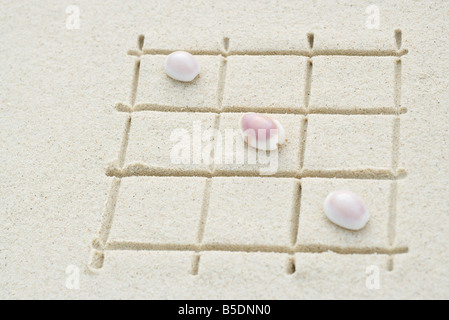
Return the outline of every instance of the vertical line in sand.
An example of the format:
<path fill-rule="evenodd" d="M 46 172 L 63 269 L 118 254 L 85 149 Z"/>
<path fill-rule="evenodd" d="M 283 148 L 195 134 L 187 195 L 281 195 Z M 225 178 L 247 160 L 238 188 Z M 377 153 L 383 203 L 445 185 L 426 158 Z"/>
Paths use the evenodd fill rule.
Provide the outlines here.
<path fill-rule="evenodd" d="M 122 140 L 122 143 L 119 156 L 119 165 L 122 170 L 125 163 L 126 158 L 126 154 L 129 141 L 129 136 L 131 128 L 132 120 L 132 112 L 126 122 L 125 129 Z M 134 109 L 137 93 L 139 81 L 140 73 L 141 60 L 139 56 L 139 58 L 135 58 L 133 79 L 131 89 L 130 100 L 129 102 L 131 106 L 131 110 Z M 144 44 L 145 39 L 144 35 L 139 35 L 138 40 L 138 48 L 142 51 Z"/>
<path fill-rule="evenodd" d="M 312 82 L 313 66 L 313 62 L 311 58 L 307 61 L 306 73 L 306 77 L 304 93 L 304 99 L 305 111 L 304 120 L 302 128 L 303 132 L 301 136 L 302 138 L 300 148 L 300 169 L 303 169 L 305 153 L 307 134 L 308 124 L 309 106 L 311 90 Z"/>
<path fill-rule="evenodd" d="M 198 229 L 197 240 L 198 245 L 201 245 L 202 241 L 203 241 L 205 228 L 207 220 L 208 210 L 209 212 L 209 206 L 211 187 L 211 178 L 207 178 L 206 181 L 205 185 L 203 198 L 201 211 L 200 224 Z"/>
<path fill-rule="evenodd" d="M 223 40 L 223 54 L 220 56 L 221 60 L 219 72 L 219 76 L 217 92 L 217 106 L 221 113 L 224 92 L 226 80 L 228 55 L 230 48 L 230 39 L 226 37 Z"/>
<path fill-rule="evenodd" d="M 227 56 L 229 55 L 230 45 L 230 38 L 228 37 L 224 37 L 223 40 L 223 47 L 224 49 L 223 53 L 226 57 Z"/>
<path fill-rule="evenodd" d="M 195 276 L 198 275 L 199 271 L 199 267 L 201 256 L 197 251 L 192 258 L 192 267 L 191 274 Z"/>
<path fill-rule="evenodd" d="M 306 73 L 305 83 L 304 98 L 304 103 L 306 110 L 306 116 L 309 111 L 309 107 L 311 90 L 312 81 L 313 67 L 313 61 L 312 59 L 314 47 L 314 33 L 308 33 L 307 36 L 310 54 L 311 57 L 307 60 Z"/>
<path fill-rule="evenodd" d="M 305 116 L 304 119 L 302 127 L 302 131 L 300 145 L 300 154 L 299 156 L 300 168 L 301 172 L 303 169 L 305 157 L 305 150 L 307 137 L 308 123 L 308 116 Z"/>
<path fill-rule="evenodd" d="M 97 273 L 103 268 L 104 262 L 104 251 L 100 251 L 94 248 L 91 248 L 91 250 L 88 264 L 87 265 L 87 269 L 92 273 Z"/>
<path fill-rule="evenodd" d="M 400 29 L 396 29 L 395 32 L 395 37 L 396 49 L 399 51 L 402 47 L 402 31 Z"/>
<path fill-rule="evenodd" d="M 307 62 L 306 73 L 304 99 L 304 104 L 306 109 L 306 113 L 310 112 L 309 111 L 309 107 L 311 91 L 312 82 L 313 64 L 313 58 L 309 58 Z"/>
<path fill-rule="evenodd" d="M 210 197 L 211 189 L 211 178 L 207 178 L 206 181 L 203 195 L 203 199 L 202 203 L 200 220 L 198 229 L 196 242 L 199 248 L 203 241 L 209 208 Z M 199 266 L 200 258 L 200 252 L 196 251 L 193 257 L 191 275 L 198 275 Z"/>
<path fill-rule="evenodd" d="M 290 243 L 292 251 L 293 252 L 295 247 L 297 243 L 298 235 L 299 224 L 300 210 L 302 191 L 301 181 L 298 181 L 295 190 L 293 205 L 292 212 L 292 216 L 290 228 Z M 294 274 L 296 270 L 295 261 L 295 253 L 290 253 L 287 263 L 286 270 L 287 274 Z"/>
<path fill-rule="evenodd" d="M 136 58 L 135 57 L 134 70 L 133 79 L 131 88 L 131 92 L 129 102 L 133 111 L 136 100 L 140 73 L 141 60 L 141 56 L 140 56 Z M 138 38 L 138 47 L 140 51 L 142 51 L 144 44 L 145 39 L 144 35 L 140 35 Z"/>
<path fill-rule="evenodd" d="M 114 177 L 112 181 L 107 200 L 105 204 L 100 226 L 99 237 L 93 241 L 90 260 L 87 267 L 92 271 L 102 269 L 104 262 L 104 252 L 110 233 L 115 213 L 116 206 L 121 184 L 121 178 Z M 118 162 L 120 169 L 124 166 L 129 139 L 129 135 L 132 121 L 132 115 L 130 114 L 126 121 L 119 153 L 118 158 Z M 129 102 L 133 110 L 136 99 L 140 72 L 141 58 L 135 58 L 133 77 Z M 143 48 L 145 39 L 144 35 L 139 35 L 138 40 L 138 47 L 141 53 Z"/>
<path fill-rule="evenodd" d="M 222 111 L 223 107 L 223 99 L 225 87 L 226 82 L 227 68 L 228 63 L 227 58 L 230 48 L 230 40 L 227 36 L 223 40 L 223 55 L 220 57 L 221 59 L 219 71 L 219 76 L 217 90 L 217 102 L 218 114 L 214 125 L 214 129 L 217 134 L 220 126 L 221 116 Z M 215 143 L 214 147 L 212 151 L 212 161 L 211 171 L 212 175 L 215 171 L 215 151 L 217 144 Z M 215 134 L 214 141 L 216 142 L 219 136 Z"/>
<path fill-rule="evenodd" d="M 120 169 L 124 167 L 125 162 L 127 149 L 129 140 L 129 135 L 131 127 L 132 119 L 132 117 L 133 116 L 129 115 L 126 122 L 125 127 L 123 134 L 122 141 L 120 149 L 118 162 Z"/>
<path fill-rule="evenodd" d="M 390 201 L 389 210 L 390 212 L 388 224 L 388 242 L 390 247 L 394 246 L 394 242 L 396 233 L 396 227 L 397 205 L 398 182 L 396 180 L 391 182 L 390 187 Z"/>
<path fill-rule="evenodd" d="M 400 115 L 401 111 L 401 107 L 402 89 L 402 60 L 401 58 L 397 58 L 395 62 L 395 72 L 394 70 L 395 75 L 394 84 L 395 82 L 394 93 L 394 100 L 396 112 L 396 115 Z"/>
<path fill-rule="evenodd" d="M 401 58 L 395 59 L 394 74 L 394 99 L 396 115 L 393 121 L 392 161 L 392 168 L 395 175 L 397 175 L 399 164 L 400 129 L 401 100 L 402 96 L 402 62 Z M 390 213 L 388 223 L 388 243 L 391 248 L 394 245 L 396 234 L 397 207 L 398 195 L 398 180 L 391 181 L 390 190 L 390 204 L 389 209 Z M 402 33 L 399 29 L 395 31 L 395 36 L 396 48 L 399 52 L 402 46 Z M 394 257 L 390 256 L 388 263 L 388 271 L 393 271 L 394 267 Z"/>
<path fill-rule="evenodd" d="M 104 206 L 103 213 L 101 220 L 101 224 L 99 233 L 99 237 L 93 241 L 90 256 L 89 261 L 87 266 L 88 270 L 94 273 L 99 271 L 103 267 L 104 261 L 104 253 L 111 229 L 121 183 L 121 179 L 114 177 L 112 181 L 110 189 L 108 194 L 108 198 Z"/>
<path fill-rule="evenodd" d="M 302 193 L 301 181 L 298 181 L 295 190 L 293 205 L 292 212 L 292 219 L 290 227 L 291 227 L 290 235 L 291 241 L 290 243 L 293 252 L 297 243 L 298 237 L 299 222 Z M 287 274 L 294 274 L 296 270 L 295 257 L 294 253 L 289 255 L 286 270 Z"/>
<path fill-rule="evenodd" d="M 295 257 L 294 255 L 290 255 L 288 258 L 287 262 L 286 271 L 287 274 L 290 275 L 294 274 L 296 271 L 296 266 Z"/>
<path fill-rule="evenodd" d="M 145 38 L 145 36 L 141 34 L 141 35 L 138 36 L 138 48 L 141 52 L 143 49 Z"/>
<path fill-rule="evenodd" d="M 312 57 L 307 60 L 305 79 L 305 84 L 303 100 L 304 101 L 305 113 L 302 129 L 299 158 L 300 168 L 300 172 L 302 172 L 304 164 L 305 152 L 307 136 L 309 106 L 312 82 L 313 66 Z M 302 193 L 302 179 L 298 184 L 295 195 L 291 228 L 291 247 L 293 248 L 296 246 L 298 238 L 299 222 Z M 288 274 L 294 274 L 296 270 L 294 253 L 289 256 L 288 264 L 286 269 Z M 307 33 L 307 39 L 311 56 L 313 55 L 314 41 L 314 33 Z"/>
<path fill-rule="evenodd" d="M 394 257 L 392 254 L 388 259 L 387 265 L 387 269 L 390 273 L 391 272 L 394 270 Z"/>
<path fill-rule="evenodd" d="M 227 68 L 227 58 L 230 48 L 230 39 L 227 37 L 223 37 L 223 47 L 219 71 L 219 76 L 217 90 L 217 108 L 219 109 L 219 113 L 216 118 L 214 126 L 215 132 L 218 132 L 220 124 L 222 108 L 223 98 L 226 80 Z M 202 206 L 199 229 L 198 228 L 197 243 L 200 249 L 204 236 L 205 228 L 206 226 L 209 207 L 212 179 L 208 178 L 206 181 Z M 198 250 L 193 257 L 191 275 L 198 275 L 201 256 L 200 252 Z M 212 161 L 211 172 L 215 172 L 215 150 L 217 146 L 216 143 L 212 151 Z M 216 134 L 214 140 L 216 141 L 218 137 Z"/>
<path fill-rule="evenodd" d="M 221 113 L 217 115 L 216 115 L 215 119 L 214 128 L 215 131 L 214 136 L 214 147 L 212 148 L 211 157 L 212 164 L 209 166 L 211 175 L 213 176 L 215 172 L 215 167 L 216 163 L 215 159 L 216 153 L 217 143 L 216 143 L 220 136 L 218 133 L 218 132 L 220 125 L 221 117 Z"/>
<path fill-rule="evenodd" d="M 140 57 L 136 58 L 133 59 L 135 59 L 134 66 L 133 80 L 132 80 L 130 97 L 129 99 L 129 103 L 132 109 L 130 110 L 134 110 L 134 106 L 136 101 L 139 78 L 140 71 L 141 59 Z"/>
<path fill-rule="evenodd" d="M 219 80 L 217 90 L 217 103 L 218 113 L 215 120 L 214 127 L 214 147 L 211 152 L 212 162 L 210 168 L 212 175 L 215 171 L 215 151 L 217 147 L 216 141 L 219 137 L 218 132 L 220 125 L 223 99 L 225 84 L 227 68 L 227 58 L 221 55 L 221 60 L 219 72 Z"/>
<path fill-rule="evenodd" d="M 139 81 L 140 73 L 141 61 L 141 57 L 135 58 L 133 78 L 131 87 L 131 91 L 129 101 L 132 110 L 134 110 L 136 100 Z M 132 119 L 132 112 L 127 121 L 123 137 L 122 144 L 119 157 L 119 163 L 121 169 L 124 165 L 129 139 L 129 135 L 131 127 Z M 139 51 L 143 49 L 145 38 L 143 34 L 138 37 L 138 45 Z"/>
<path fill-rule="evenodd" d="M 300 211 L 301 202 L 302 190 L 301 181 L 297 181 L 297 186 L 295 189 L 294 199 L 292 211 L 292 215 L 291 234 L 291 246 L 294 247 L 297 243 L 299 225 Z"/>
<path fill-rule="evenodd" d="M 99 234 L 100 248 L 104 250 L 109 236 L 112 225 L 114 215 L 118 196 L 119 194 L 121 183 L 121 179 L 114 177 L 110 187 L 109 196 L 106 202 L 102 219 L 101 228 Z"/>
<path fill-rule="evenodd" d="M 392 144 L 392 159 L 391 164 L 394 176 L 398 176 L 399 159 L 399 155 L 400 133 L 400 119 L 399 115 L 396 115 L 393 120 Z"/>
<path fill-rule="evenodd" d="M 310 52 L 311 57 L 312 56 L 313 52 L 315 36 L 313 32 L 309 32 L 311 33 L 307 33 L 307 39 Z"/>

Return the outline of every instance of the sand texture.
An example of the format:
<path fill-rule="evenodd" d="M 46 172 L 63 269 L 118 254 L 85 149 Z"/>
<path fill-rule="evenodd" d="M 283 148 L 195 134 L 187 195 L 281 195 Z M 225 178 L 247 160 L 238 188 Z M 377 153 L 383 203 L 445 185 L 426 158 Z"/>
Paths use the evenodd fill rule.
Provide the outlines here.
<path fill-rule="evenodd" d="M 70 1 L 3 1 L 0 5 L 1 74 L 0 97 L 0 298 L 125 299 L 310 299 L 319 298 L 342 299 L 392 299 L 449 298 L 449 128 L 449 5 L 448 1 L 375 1 L 374 12 L 371 1 L 217 1 L 77 1 L 79 28 L 66 23 L 73 12 Z M 242 113 L 253 111 L 270 115 L 284 125 L 287 141 L 278 153 L 278 171 L 267 175 L 260 163 L 173 162 L 171 133 L 178 128 L 193 135 L 197 127 L 221 133 L 192 145 L 186 155 L 191 159 L 198 157 L 197 148 L 232 159 L 265 156 L 265 151 L 220 148 L 220 138 L 230 129 L 236 130 Z M 342 230 L 327 220 L 322 207 L 328 192 L 344 188 L 360 194 L 371 214 L 371 221 L 361 232 Z M 167 55 L 179 49 L 195 54 L 203 70 L 192 83 L 181 83 L 167 77 L 162 66 Z M 377 9 L 380 23 L 373 28 L 367 21 Z M 238 134 L 229 137 L 236 145 L 243 140 Z"/>

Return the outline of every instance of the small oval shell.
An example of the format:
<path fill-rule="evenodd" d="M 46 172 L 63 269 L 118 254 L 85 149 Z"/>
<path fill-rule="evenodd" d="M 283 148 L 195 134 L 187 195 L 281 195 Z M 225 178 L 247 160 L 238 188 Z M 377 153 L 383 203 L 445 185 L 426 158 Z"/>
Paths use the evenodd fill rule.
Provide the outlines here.
<path fill-rule="evenodd" d="M 187 52 L 183 51 L 176 51 L 167 56 L 164 66 L 166 71 L 167 75 L 176 80 L 184 82 L 189 82 L 193 80 L 197 77 L 201 70 L 200 66 L 194 56 Z"/>
<path fill-rule="evenodd" d="M 357 195 L 349 191 L 334 191 L 328 195 L 324 203 L 324 210 L 327 217 L 335 224 L 343 228 L 356 231 L 364 228 L 370 219 L 370 215 L 363 202 Z"/>
<path fill-rule="evenodd" d="M 276 120 L 265 115 L 254 113 L 245 113 L 240 119 L 239 124 L 242 136 L 245 142 L 252 147 L 261 150 L 273 150 L 277 149 L 279 145 L 285 143 L 285 131 L 281 124 Z"/>

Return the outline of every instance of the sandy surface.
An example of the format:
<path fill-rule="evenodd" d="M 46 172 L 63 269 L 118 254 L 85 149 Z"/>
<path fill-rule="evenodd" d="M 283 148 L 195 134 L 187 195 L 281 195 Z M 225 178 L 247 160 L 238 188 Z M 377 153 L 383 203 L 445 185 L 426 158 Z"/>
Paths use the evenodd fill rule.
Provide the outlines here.
<path fill-rule="evenodd" d="M 68 1 L 3 1 L 0 5 L 1 74 L 0 95 L 0 298 L 445 298 L 449 298 L 448 242 L 449 174 L 448 140 L 449 8 L 448 1 L 375 1 L 380 14 L 379 29 L 367 29 L 369 1 L 157 1 L 76 1 L 80 14 L 80 29 L 66 29 Z M 280 170 L 272 177 L 259 177 L 257 166 L 192 164 L 187 166 L 170 164 L 168 130 L 201 121 L 203 128 L 235 128 L 239 113 L 248 111 L 272 112 L 285 126 L 289 141 L 279 154 Z M 344 187 L 360 193 L 373 215 L 368 227 L 359 233 L 343 231 L 326 220 L 321 205 L 328 192 Z M 203 74 L 190 85 L 178 84 L 163 74 L 163 58 L 173 50 L 186 50 L 199 55 Z"/>

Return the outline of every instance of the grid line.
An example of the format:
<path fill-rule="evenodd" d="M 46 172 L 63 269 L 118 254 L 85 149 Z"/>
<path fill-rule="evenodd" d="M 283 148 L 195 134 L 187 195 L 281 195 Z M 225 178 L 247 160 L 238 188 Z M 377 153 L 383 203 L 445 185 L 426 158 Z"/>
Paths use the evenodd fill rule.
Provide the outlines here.
<path fill-rule="evenodd" d="M 220 251 L 248 253 L 280 253 L 292 255 L 299 253 L 320 253 L 331 252 L 350 255 L 355 254 L 366 254 L 364 255 L 379 254 L 392 255 L 408 253 L 409 249 L 406 247 L 394 247 L 390 248 L 378 247 L 343 247 L 324 245 L 309 245 L 305 246 L 301 245 L 291 246 L 259 245 L 246 245 L 224 244 L 204 244 L 200 245 L 194 244 L 172 244 L 170 243 L 162 244 L 128 241 L 110 241 L 104 250 L 111 251 L 179 251 L 192 252 L 196 254 L 200 252 Z"/>
<path fill-rule="evenodd" d="M 400 116 L 402 93 L 402 61 L 400 57 L 395 61 L 394 74 L 394 101 L 396 112 L 393 128 L 393 139 L 392 162 L 392 168 L 395 173 L 397 173 L 399 165 L 400 126 Z M 398 193 L 398 181 L 391 181 L 390 207 L 389 205 L 390 211 L 388 222 L 388 243 L 390 247 L 394 246 L 396 232 L 396 228 Z M 395 32 L 396 51 L 400 51 L 402 46 L 402 31 L 398 29 Z M 393 256 L 389 258 L 388 271 L 394 271 L 394 258 Z"/>
<path fill-rule="evenodd" d="M 309 106 L 311 91 L 313 71 L 313 65 L 312 56 L 307 60 L 306 67 L 304 89 L 304 101 L 305 111 L 304 118 L 302 126 L 302 131 L 300 149 L 300 156 L 299 160 L 300 164 L 300 171 L 301 173 L 304 169 L 305 151 L 307 139 L 308 124 Z M 300 181 L 297 198 L 294 203 L 297 207 L 294 218 L 291 223 L 293 224 L 292 229 L 296 233 L 292 236 L 293 240 L 292 246 L 296 246 L 298 239 L 299 225 L 300 213 L 301 215 L 300 207 L 302 200 L 302 186 Z M 286 269 L 288 274 L 294 274 L 296 270 L 296 263 L 294 255 L 290 253 L 290 257 L 287 261 Z M 310 32 L 307 36 L 309 46 L 310 54 L 314 53 L 313 52 L 314 40 L 314 34 Z"/>
<path fill-rule="evenodd" d="M 397 115 L 398 111 L 396 107 L 390 108 L 386 107 L 365 109 L 350 110 L 329 108 L 330 109 L 314 109 L 307 112 L 307 111 L 300 109 L 292 109 L 288 107 L 282 107 L 272 110 L 268 110 L 264 107 L 222 107 L 221 112 L 217 112 L 213 108 L 207 107 L 196 107 L 191 109 L 185 108 L 177 108 L 169 105 L 165 105 L 154 103 L 144 103 L 136 104 L 133 109 L 127 103 L 120 102 L 115 105 L 115 109 L 119 112 L 131 113 L 151 111 L 151 112 L 182 113 L 205 113 L 209 114 L 232 113 L 255 112 L 259 112 L 269 114 L 281 114 L 304 115 L 308 114 L 311 115 L 315 114 L 332 115 L 361 115 L 359 116 L 367 115 Z M 399 111 L 400 114 L 405 114 L 408 109 L 401 107 Z"/>
<path fill-rule="evenodd" d="M 242 50 L 230 51 L 226 56 L 246 56 L 250 55 L 257 56 L 287 56 L 285 55 L 294 56 L 310 57 L 325 56 L 347 56 L 352 57 L 356 56 L 383 57 L 400 57 L 408 53 L 407 49 L 399 50 L 345 50 L 332 49 L 328 50 L 313 50 L 312 52 L 309 50 L 279 50 L 275 51 L 265 50 L 259 50 L 255 51 L 251 50 Z M 166 55 L 179 50 L 159 49 L 146 49 L 140 50 L 136 49 L 127 50 L 128 55 L 139 57 L 147 55 Z M 219 50 L 183 50 L 197 56 L 211 56 L 224 54 Z"/>
<path fill-rule="evenodd" d="M 226 57 L 229 51 L 230 39 L 225 37 L 223 40 L 223 55 L 219 56 L 221 57 L 219 72 L 219 78 L 217 88 L 217 107 L 220 111 L 217 115 L 214 126 L 215 132 L 218 132 L 221 120 L 221 114 L 224 91 L 226 83 L 227 65 L 227 59 Z M 198 233 L 198 245 L 201 246 L 203 241 L 205 229 L 207 221 L 212 183 L 210 177 L 206 182 L 206 184 L 203 198 L 202 211 Z M 199 266 L 201 258 L 201 252 L 197 251 L 193 259 L 192 266 L 192 275 L 197 275 L 199 270 Z M 214 136 L 214 145 L 212 153 L 212 158 L 214 160 L 218 137 Z M 215 162 L 212 162 L 210 171 L 215 172 Z"/>
<path fill-rule="evenodd" d="M 117 163 L 107 169 L 106 174 L 113 177 L 113 179 L 103 214 L 99 237 L 93 241 L 89 269 L 102 269 L 104 260 L 104 251 L 111 250 L 185 251 L 193 253 L 191 274 L 198 275 L 201 256 L 201 252 L 212 251 L 237 252 L 264 252 L 288 254 L 286 273 L 295 274 L 295 253 L 322 253 L 330 251 L 340 254 L 382 254 L 390 256 L 387 270 L 392 271 L 394 267 L 394 255 L 408 253 L 408 247 L 394 247 L 397 202 L 398 180 L 406 176 L 406 170 L 399 167 L 400 121 L 400 116 L 408 110 L 401 106 L 402 80 L 402 57 L 409 51 L 402 48 L 402 31 L 395 30 L 396 48 L 391 50 L 314 50 L 314 33 L 307 34 L 309 50 L 249 51 L 230 50 L 230 38 L 224 38 L 222 50 L 198 51 L 188 51 L 196 55 L 214 55 L 221 56 L 217 94 L 217 102 L 218 112 L 210 108 L 182 109 L 156 104 L 135 104 L 139 82 L 141 57 L 145 55 L 167 55 L 175 50 L 144 49 L 144 35 L 139 36 L 137 49 L 129 50 L 128 54 L 135 57 L 134 72 L 129 103 L 117 103 L 116 111 L 130 113 L 126 123 Z M 199 172 L 195 170 L 183 172 L 160 167 L 136 168 L 142 164 L 124 165 L 132 121 L 132 113 L 142 111 L 167 112 L 213 113 L 217 115 L 214 129 L 219 129 L 222 113 L 259 112 L 271 114 L 304 114 L 301 138 L 299 172 L 283 172 L 267 178 L 289 178 L 298 180 L 290 229 L 292 246 L 275 246 L 208 244 L 203 244 L 203 240 L 209 208 L 212 178 L 217 177 L 262 177 L 255 172 L 234 172 L 229 174 L 216 174 L 214 165 L 211 165 L 209 172 Z M 388 225 L 388 246 L 356 248 L 321 245 L 298 245 L 298 234 L 302 193 L 301 178 L 331 178 L 377 180 L 391 180 L 391 188 Z M 186 245 L 143 243 L 128 241 L 108 241 L 122 179 L 132 176 L 163 177 L 206 177 L 201 214 L 196 243 Z M 304 161 L 308 124 L 308 117 L 312 114 L 348 115 L 390 115 L 394 117 L 392 159 L 391 169 L 383 168 L 363 168 L 348 170 L 304 170 Z M 334 109 L 330 110 L 309 110 L 309 105 L 312 82 L 313 60 L 315 56 L 357 56 L 382 57 L 386 56 L 397 57 L 394 75 L 394 108 L 380 108 L 368 110 L 347 111 Z M 227 109 L 222 104 L 226 81 L 227 57 L 244 55 L 273 56 L 291 55 L 308 57 L 304 93 L 305 110 L 292 110 L 288 108 L 273 110 L 253 108 Z M 212 152 L 216 149 L 216 142 Z"/>
<path fill-rule="evenodd" d="M 88 264 L 88 271 L 95 272 L 102 268 L 104 263 L 104 251 L 107 245 L 114 218 L 117 201 L 120 191 L 122 178 L 114 177 L 108 194 L 108 198 L 104 206 L 98 238 L 93 239 L 90 257 Z M 119 153 L 118 158 L 118 164 L 120 167 L 124 167 L 129 139 L 129 134 L 131 129 L 132 119 L 132 114 L 130 114 L 126 121 Z M 139 56 L 134 62 L 134 69 L 130 93 L 129 100 L 130 105 L 134 106 L 136 99 L 140 73 L 141 60 Z M 142 50 L 145 39 L 144 35 L 139 35 L 137 43 L 139 49 Z"/>
<path fill-rule="evenodd" d="M 146 166 L 140 163 L 134 163 L 123 168 L 115 167 L 112 163 L 106 170 L 106 175 L 112 177 L 122 178 L 139 176 L 152 177 L 204 177 L 208 178 L 225 177 L 259 177 L 282 178 L 292 178 L 296 179 L 309 178 L 329 178 L 352 179 L 375 180 L 397 180 L 405 178 L 407 174 L 404 168 L 399 168 L 395 171 L 387 168 L 370 168 L 366 167 L 358 169 L 340 169 L 336 170 L 330 169 L 313 170 L 307 169 L 301 170 L 297 172 L 278 172 L 269 176 L 260 176 L 258 172 L 254 171 L 242 171 L 234 170 L 230 173 L 221 171 L 217 172 L 193 170 L 180 171 L 176 168 L 169 168 Z"/>

